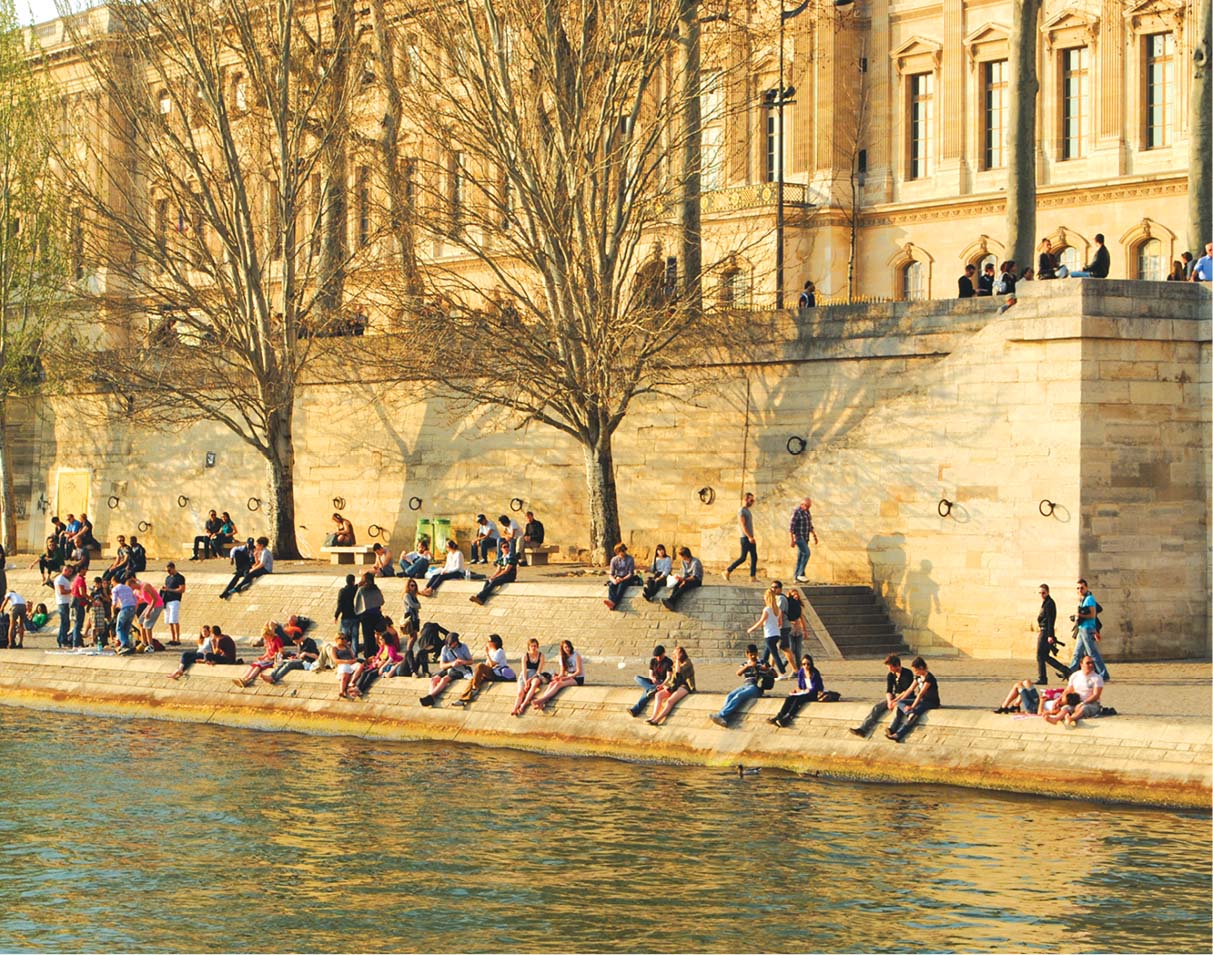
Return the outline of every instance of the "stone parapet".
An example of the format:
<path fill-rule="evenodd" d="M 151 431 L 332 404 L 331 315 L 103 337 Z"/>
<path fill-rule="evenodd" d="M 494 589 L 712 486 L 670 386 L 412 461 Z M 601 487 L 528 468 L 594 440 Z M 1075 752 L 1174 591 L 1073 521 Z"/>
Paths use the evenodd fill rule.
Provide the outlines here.
<path fill-rule="evenodd" d="M 334 674 L 293 672 L 280 684 L 240 689 L 231 683 L 239 668 L 196 666 L 178 683 L 165 678 L 175 664 L 164 657 L 89 657 L 27 653 L 0 656 L 1 703 L 47 710 L 204 723 L 264 730 L 396 740 L 436 740 L 554 753 L 781 769 L 830 777 L 886 782 L 946 784 L 1005 791 L 1207 809 L 1213 789 L 1213 740 L 1207 721 L 1114 717 L 1085 721 L 1070 731 L 1035 718 L 1017 718 L 959 709 L 930 711 L 900 746 L 879 736 L 862 740 L 847 732 L 869 712 L 865 703 L 811 704 L 787 730 L 777 730 L 765 721 L 781 706 L 779 698 L 758 699 L 726 730 L 712 724 L 707 716 L 722 704 L 721 694 L 697 693 L 680 702 L 666 725 L 657 729 L 627 715 L 626 707 L 636 701 L 634 690 L 588 686 L 565 689 L 543 712 L 510 717 L 515 685 L 490 684 L 468 708 L 453 707 L 451 690 L 430 710 L 418 705 L 427 683 L 409 678 L 378 682 L 362 701 L 339 700 Z"/>

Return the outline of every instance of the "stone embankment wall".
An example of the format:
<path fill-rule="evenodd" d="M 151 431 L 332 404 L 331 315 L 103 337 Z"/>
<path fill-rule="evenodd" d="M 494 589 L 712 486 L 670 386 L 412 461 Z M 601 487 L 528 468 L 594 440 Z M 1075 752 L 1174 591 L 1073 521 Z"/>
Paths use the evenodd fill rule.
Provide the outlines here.
<path fill-rule="evenodd" d="M 706 718 L 722 704 L 721 694 L 696 693 L 680 703 L 665 726 L 656 728 L 627 715 L 626 707 L 636 701 L 634 690 L 588 686 L 564 690 L 544 711 L 513 718 L 514 684 L 489 685 L 469 708 L 450 707 L 451 692 L 432 710 L 418 705 L 426 682 L 406 678 L 378 682 L 362 701 L 338 700 L 333 673 L 291 673 L 280 685 L 240 689 L 231 682 L 238 668 L 197 666 L 178 683 L 165 678 L 175 663 L 165 655 L 132 658 L 88 657 L 17 651 L 0 655 L 0 703 L 50 710 L 207 723 L 264 730 L 400 740 L 438 740 L 545 752 L 720 765 L 763 766 L 849 779 L 943 784 L 1026 793 L 1208 809 L 1213 785 L 1213 742 L 1207 723 L 1123 717 L 1093 719 L 1070 731 L 1035 718 L 1017 718 L 964 710 L 932 710 L 900 746 L 883 738 L 880 730 L 864 741 L 847 732 L 869 711 L 865 703 L 810 704 L 789 729 L 777 730 L 765 720 L 779 711 L 780 699 L 757 700 L 726 730 Z"/>
<path fill-rule="evenodd" d="M 871 584 L 882 597 L 911 647 L 934 655 L 1033 656 L 1037 584 L 1049 582 L 1068 616 L 1076 576 L 1087 576 L 1105 609 L 1104 654 L 1114 660 L 1206 656 L 1210 651 L 1210 289 L 1196 284 L 1072 281 L 1027 283 L 1015 308 L 996 318 L 991 299 L 818 310 L 804 322 L 775 322 L 768 345 L 744 362 L 703 370 L 704 388 L 682 403 L 665 397 L 637 402 L 616 437 L 615 450 L 624 538 L 641 557 L 656 543 L 689 546 L 716 570 L 737 550 L 736 501 L 745 488 L 757 493 L 756 525 L 763 575 L 790 575 L 787 517 L 799 497 L 811 494 L 821 542 L 809 567 L 815 581 Z M 549 539 L 568 553 L 586 545 L 583 455 L 571 440 L 539 426 L 518 431 L 499 410 L 457 411 L 419 389 L 318 384 L 303 390 L 296 413 L 298 523 L 305 548 L 316 554 L 338 497 L 362 534 L 371 523 L 390 529 L 394 550 L 412 539 L 418 516 L 449 516 L 465 540 L 476 512 L 498 515 L 519 497 L 547 523 Z M 243 533 L 262 533 L 265 518 L 244 508 L 248 497 L 266 497 L 263 463 L 231 435 L 209 425 L 170 435 L 136 431 L 118 419 L 101 426 L 75 401 L 42 402 L 23 426 L 32 459 L 15 472 L 32 475 L 24 500 L 29 542 L 44 531 L 39 496 L 55 508 L 60 469 L 85 468 L 91 486 L 90 509 L 105 540 L 144 521 L 154 552 L 178 557 L 211 506 L 232 510 Z M 808 443 L 800 455 L 787 451 L 793 437 Z M 699 499 L 702 487 L 716 492 L 710 505 Z"/>

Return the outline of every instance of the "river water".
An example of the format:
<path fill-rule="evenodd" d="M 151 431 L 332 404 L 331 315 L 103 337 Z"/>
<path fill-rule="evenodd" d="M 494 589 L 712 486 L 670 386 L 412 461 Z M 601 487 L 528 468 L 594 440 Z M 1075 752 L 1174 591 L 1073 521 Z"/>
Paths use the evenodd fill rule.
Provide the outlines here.
<path fill-rule="evenodd" d="M 0 951 L 669 951 L 1208 951 L 1210 946 L 1210 819 L 1202 815 L 980 793 L 958 789 L 848 784 L 767 771 L 743 779 L 720 770 L 541 756 L 455 745 L 383 743 L 158 722 L 101 719 L 0 708 Z"/>

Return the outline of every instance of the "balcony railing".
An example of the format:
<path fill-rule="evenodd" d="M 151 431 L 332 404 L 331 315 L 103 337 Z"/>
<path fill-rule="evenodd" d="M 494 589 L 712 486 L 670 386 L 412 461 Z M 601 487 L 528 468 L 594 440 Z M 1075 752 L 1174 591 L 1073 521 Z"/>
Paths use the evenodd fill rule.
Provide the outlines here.
<path fill-rule="evenodd" d="M 778 184 L 773 182 L 734 186 L 705 192 L 702 196 L 702 213 L 734 212 L 752 209 L 773 208 L 777 203 Z M 807 208 L 812 207 L 808 185 L 801 183 L 784 182 L 784 207 Z"/>

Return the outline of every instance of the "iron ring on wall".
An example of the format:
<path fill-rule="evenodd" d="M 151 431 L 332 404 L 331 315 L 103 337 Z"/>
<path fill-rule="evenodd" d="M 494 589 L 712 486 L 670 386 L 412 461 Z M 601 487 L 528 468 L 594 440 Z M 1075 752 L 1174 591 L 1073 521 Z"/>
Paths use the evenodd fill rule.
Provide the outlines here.
<path fill-rule="evenodd" d="M 255 497 L 250 497 L 246 504 L 248 511 L 256 511 L 260 509 L 262 503 L 261 500 Z"/>
<path fill-rule="evenodd" d="M 107 505 L 109 509 L 116 509 L 119 503 L 119 497 L 111 495 L 107 501 Z"/>
<path fill-rule="evenodd" d="M 1047 499 L 1042 499 L 1039 503 L 1038 507 L 1039 513 L 1043 516 L 1048 517 L 1053 516 L 1057 504 Z"/>
<path fill-rule="evenodd" d="M 708 505 L 714 504 L 715 496 L 715 492 L 713 488 L 709 487 L 703 487 L 698 492 L 699 498 L 703 504 Z"/>
<path fill-rule="evenodd" d="M 343 497 L 337 496 L 332 499 L 333 506 L 338 511 L 343 510 L 346 506 L 346 501 Z"/>
<path fill-rule="evenodd" d="M 945 498 L 941 498 L 937 506 L 937 511 L 940 517 L 948 517 L 955 503 Z"/>
<path fill-rule="evenodd" d="M 807 442 L 803 437 L 797 436 L 793 436 L 788 439 L 786 446 L 787 451 L 794 456 L 802 454 L 807 447 Z"/>
<path fill-rule="evenodd" d="M 521 511 L 525 503 L 522 498 L 515 497 L 510 500 L 510 507 L 511 511 L 516 512 Z"/>
<path fill-rule="evenodd" d="M 420 509 L 423 503 L 422 499 L 420 497 L 414 496 L 408 500 L 408 506 L 411 511 L 416 511 Z"/>
<path fill-rule="evenodd" d="M 189 498 L 184 495 L 179 495 L 177 499 L 177 504 L 180 508 L 184 508 L 188 506 L 189 502 Z"/>
<path fill-rule="evenodd" d="M 149 522 L 141 520 L 137 525 L 138 529 L 141 533 L 147 532 L 152 526 Z"/>

